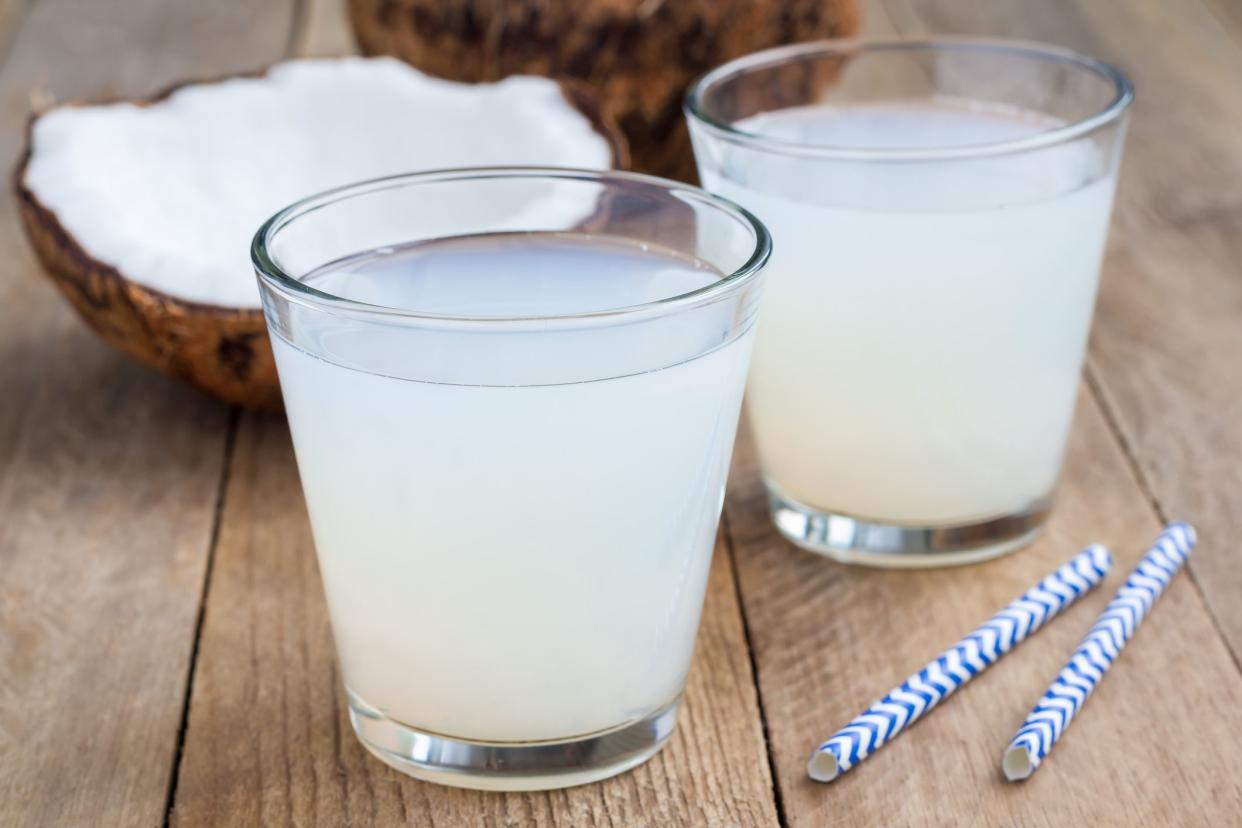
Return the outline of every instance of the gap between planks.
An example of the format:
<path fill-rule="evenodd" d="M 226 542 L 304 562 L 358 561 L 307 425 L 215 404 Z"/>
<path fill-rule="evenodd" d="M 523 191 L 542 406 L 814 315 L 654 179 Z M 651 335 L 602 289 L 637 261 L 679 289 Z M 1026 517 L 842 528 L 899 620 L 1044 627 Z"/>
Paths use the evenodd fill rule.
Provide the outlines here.
<path fill-rule="evenodd" d="M 1108 432 L 1116 443 L 1136 485 L 1162 527 L 1170 522 L 1170 518 L 1145 473 L 1134 449 L 1121 427 L 1115 408 L 1108 399 L 1105 390 L 1088 358 L 1083 370 L 1083 378 L 1090 398 L 1100 412 Z M 1242 676 L 1242 658 L 1232 645 L 1228 636 L 1204 589 L 1199 576 L 1193 567 L 1187 565 L 1184 570 L 1204 606 L 1205 612 L 1217 635 L 1223 643 L 1238 673 Z"/>
<path fill-rule="evenodd" d="M 292 0 L 292 8 L 289 29 L 284 50 L 284 59 L 289 59 L 301 56 L 307 52 L 308 40 L 311 33 L 309 29 L 310 13 L 308 6 L 308 0 Z"/>
<path fill-rule="evenodd" d="M 729 525 L 727 505 L 722 510 L 718 531 L 723 539 L 723 551 L 728 557 L 748 661 L 751 671 L 751 679 L 754 687 L 765 752 L 765 757 L 772 783 L 771 792 L 778 822 L 781 828 L 787 828 L 789 824 L 785 811 L 784 800 L 777 771 L 765 703 L 759 681 L 759 668 L 754 650 L 749 618 L 742 592 L 740 576 L 732 533 Z M 741 429 L 749 426 L 745 424 L 740 424 Z"/>
<path fill-rule="evenodd" d="M 241 411 L 236 407 L 230 407 L 228 415 L 220 476 L 213 511 L 209 542 L 204 569 L 203 580 L 199 595 L 188 666 L 184 685 L 184 692 L 163 817 L 163 828 L 169 828 L 175 803 L 183 757 L 196 669 L 206 609 L 212 581 L 213 566 L 220 535 L 228 484 L 233 463 L 233 456 L 240 423 Z"/>
<path fill-rule="evenodd" d="M 209 599 L 215 559 L 220 537 L 225 505 L 242 413 L 238 407 L 230 407 L 223 451 L 222 467 L 214 505 L 210 537 L 204 571 L 202 587 L 199 595 L 177 736 L 163 816 L 163 828 L 169 828 L 176 801 L 182 766 L 192 698 L 207 605 Z M 288 32 L 282 54 L 284 60 L 296 57 L 306 51 L 310 17 L 307 0 L 292 0 Z"/>

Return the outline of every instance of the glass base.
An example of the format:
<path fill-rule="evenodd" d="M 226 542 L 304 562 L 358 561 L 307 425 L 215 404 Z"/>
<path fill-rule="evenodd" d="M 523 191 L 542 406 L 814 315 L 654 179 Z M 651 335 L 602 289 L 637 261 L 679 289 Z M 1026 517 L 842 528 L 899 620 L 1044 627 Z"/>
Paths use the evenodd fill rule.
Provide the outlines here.
<path fill-rule="evenodd" d="M 651 758 L 665 743 L 674 729 L 681 700 L 680 696 L 650 715 L 614 729 L 564 740 L 519 743 L 467 741 L 414 729 L 390 719 L 353 693 L 348 691 L 349 714 L 354 731 L 366 749 L 389 766 L 418 779 L 449 786 L 494 791 L 527 791 L 563 788 L 602 780 L 633 768 Z"/>
<path fill-rule="evenodd" d="M 921 568 L 967 564 L 991 559 L 1019 549 L 1035 540 L 1042 531 L 1049 511 L 1050 499 L 1042 499 L 1021 512 L 978 522 L 934 527 L 922 527 L 877 523 L 846 515 L 816 510 L 794 501 L 768 482 L 769 507 L 773 522 L 782 535 L 797 546 L 844 563 L 894 568 Z"/>

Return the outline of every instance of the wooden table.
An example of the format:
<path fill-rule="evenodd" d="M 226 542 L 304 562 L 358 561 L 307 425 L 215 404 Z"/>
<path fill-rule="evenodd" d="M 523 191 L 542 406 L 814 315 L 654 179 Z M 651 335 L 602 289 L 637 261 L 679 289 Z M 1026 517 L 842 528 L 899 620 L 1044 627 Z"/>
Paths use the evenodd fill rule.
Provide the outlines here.
<path fill-rule="evenodd" d="M 869 33 L 976 32 L 1054 41 L 1114 60 L 1131 73 L 1138 91 L 1097 317 L 1063 488 L 1046 538 L 1003 561 L 958 570 L 902 573 L 849 569 L 793 549 L 770 530 L 750 443 L 740 439 L 683 721 L 670 745 L 651 762 L 610 782 L 552 793 L 496 795 L 444 789 L 405 778 L 364 755 L 348 728 L 300 489 L 283 417 L 235 412 L 123 359 L 89 334 L 39 274 L 7 199 L 0 201 L 0 242 L 8 265 L 0 274 L 0 825 L 591 825 L 1056 824 L 1237 824 L 1242 807 L 1242 564 L 1242 108 L 1242 7 L 1227 0 L 876 0 L 865 10 Z M 1119 575 L 856 772 L 827 787 L 804 778 L 806 752 L 824 735 L 1079 546 L 1096 539 L 1111 544 L 1125 572 L 1168 516 L 1191 518 L 1201 528 L 1201 547 L 1049 762 L 1029 783 L 1003 783 L 997 763 L 1006 740 L 1119 581 Z M 30 98 L 144 94 L 176 79 L 250 69 L 289 55 L 346 53 L 352 45 L 333 0 L 0 0 L 0 157 L 15 159 Z"/>

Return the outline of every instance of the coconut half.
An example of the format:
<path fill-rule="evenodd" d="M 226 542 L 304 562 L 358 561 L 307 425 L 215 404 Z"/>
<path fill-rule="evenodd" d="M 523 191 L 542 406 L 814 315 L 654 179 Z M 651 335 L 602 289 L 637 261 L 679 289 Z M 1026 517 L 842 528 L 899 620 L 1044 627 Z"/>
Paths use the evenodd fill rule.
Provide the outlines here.
<path fill-rule="evenodd" d="M 20 214 L 40 262 L 84 319 L 107 341 L 152 366 L 186 380 L 228 402 L 251 406 L 279 406 L 279 391 L 248 249 L 255 230 L 273 212 L 304 196 L 351 182 L 416 170 L 464 166 L 543 165 L 623 169 L 628 161 L 623 137 L 590 96 L 579 87 L 535 77 L 513 77 L 495 84 L 466 84 L 431 78 L 391 58 L 345 58 L 280 63 L 263 74 L 181 85 L 149 100 L 58 106 L 34 117 L 13 178 Z"/>

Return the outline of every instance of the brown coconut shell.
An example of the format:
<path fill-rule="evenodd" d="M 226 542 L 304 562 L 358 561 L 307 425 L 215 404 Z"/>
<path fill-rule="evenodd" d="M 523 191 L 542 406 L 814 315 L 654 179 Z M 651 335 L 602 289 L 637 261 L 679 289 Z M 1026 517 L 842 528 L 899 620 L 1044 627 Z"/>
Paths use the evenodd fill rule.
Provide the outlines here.
<path fill-rule="evenodd" d="M 452 79 L 476 82 L 495 80 L 510 74 L 535 74 L 578 79 L 592 86 L 628 137 L 636 169 L 688 181 L 695 180 L 693 160 L 681 107 L 683 93 L 694 78 L 719 64 L 748 53 L 784 43 L 855 35 L 860 20 L 857 0 L 503 0 L 350 0 L 350 18 L 362 52 L 397 56 L 425 72 Z"/>
<path fill-rule="evenodd" d="M 49 109 L 30 118 L 24 148 L 13 172 L 13 185 L 19 215 L 35 252 L 47 274 L 88 325 L 105 341 L 155 369 L 186 381 L 229 404 L 279 410 L 281 399 L 274 360 L 262 310 L 254 308 L 233 308 L 188 301 L 129 280 L 114 267 L 92 257 L 26 185 L 25 174 L 31 158 L 33 125 Z M 597 132 L 609 142 L 614 169 L 628 169 L 629 155 L 624 136 L 590 91 L 573 82 L 560 83 L 566 99 L 589 119 Z M 179 83 L 149 98 L 128 101 L 142 106 L 158 102 L 189 83 Z M 195 83 L 213 83 L 228 79 L 219 78 Z M 90 103 L 67 103 L 60 106 L 84 106 Z M 230 77 L 255 76 L 249 73 Z"/>

